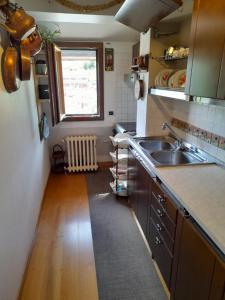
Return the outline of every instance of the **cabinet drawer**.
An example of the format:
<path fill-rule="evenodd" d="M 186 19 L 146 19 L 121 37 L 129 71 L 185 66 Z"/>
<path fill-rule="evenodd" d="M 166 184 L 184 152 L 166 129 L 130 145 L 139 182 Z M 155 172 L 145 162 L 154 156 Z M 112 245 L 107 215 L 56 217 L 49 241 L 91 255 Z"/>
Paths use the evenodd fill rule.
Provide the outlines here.
<path fill-rule="evenodd" d="M 152 190 L 152 192 L 157 200 L 159 204 L 163 208 L 174 223 L 176 223 L 177 215 L 177 209 L 175 205 L 173 204 L 172 200 L 169 199 L 155 182 L 154 182 Z"/>
<path fill-rule="evenodd" d="M 151 219 L 150 224 L 150 236 L 149 238 L 150 246 L 153 256 L 154 259 L 157 263 L 163 277 L 169 289 L 170 283 L 171 272 L 172 262 L 172 257 L 164 244 L 164 243 L 160 237 L 154 224 Z"/>
<path fill-rule="evenodd" d="M 160 217 L 161 222 L 167 230 L 171 236 L 173 239 L 175 234 L 176 225 L 171 219 L 168 215 L 166 211 L 160 204 L 154 193 L 152 193 L 151 202 L 154 209 L 158 217 L 159 219 Z"/>
<path fill-rule="evenodd" d="M 158 233 L 162 239 L 165 243 L 165 244 L 171 253 L 172 255 L 173 253 L 174 245 L 174 241 L 171 237 L 164 225 L 161 221 L 161 220 L 158 216 L 153 206 L 151 206 L 151 219 L 154 224 L 156 229 L 157 229 Z"/>

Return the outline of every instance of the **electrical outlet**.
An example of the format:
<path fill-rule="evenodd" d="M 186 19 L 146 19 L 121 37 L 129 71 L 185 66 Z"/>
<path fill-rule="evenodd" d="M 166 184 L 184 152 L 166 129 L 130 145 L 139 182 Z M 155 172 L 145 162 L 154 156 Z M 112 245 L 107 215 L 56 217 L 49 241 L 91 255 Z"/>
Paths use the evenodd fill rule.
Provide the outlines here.
<path fill-rule="evenodd" d="M 114 115 L 114 111 L 109 111 L 108 114 L 109 115 L 111 116 Z"/>

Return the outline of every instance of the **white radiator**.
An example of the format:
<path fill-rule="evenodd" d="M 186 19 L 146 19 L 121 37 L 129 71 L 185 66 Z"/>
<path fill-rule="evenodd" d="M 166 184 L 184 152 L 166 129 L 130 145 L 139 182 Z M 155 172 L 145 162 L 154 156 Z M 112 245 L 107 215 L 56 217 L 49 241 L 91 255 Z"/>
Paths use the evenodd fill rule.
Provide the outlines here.
<path fill-rule="evenodd" d="M 68 161 L 68 165 L 67 169 L 69 172 L 90 171 L 97 170 L 98 168 L 96 154 L 96 136 L 70 136 L 66 138 L 67 143 Z"/>

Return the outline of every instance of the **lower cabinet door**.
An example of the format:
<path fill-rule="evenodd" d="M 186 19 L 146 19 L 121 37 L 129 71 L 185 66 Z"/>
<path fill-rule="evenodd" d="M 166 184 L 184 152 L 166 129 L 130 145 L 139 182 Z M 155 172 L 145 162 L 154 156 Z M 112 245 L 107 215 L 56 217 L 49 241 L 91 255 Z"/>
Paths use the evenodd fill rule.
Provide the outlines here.
<path fill-rule="evenodd" d="M 138 204 L 137 213 L 137 218 L 142 229 L 146 237 L 147 237 L 148 233 L 148 219 L 149 211 L 150 199 L 150 195 L 151 181 L 152 181 L 151 177 L 141 164 L 141 163 L 137 161 L 137 175 L 136 188 L 137 206 Z"/>
<path fill-rule="evenodd" d="M 156 262 L 164 279 L 166 283 L 168 288 L 170 287 L 170 282 L 172 263 L 172 256 L 167 247 L 156 228 L 154 221 L 151 218 L 150 223 L 149 238 L 149 242 L 152 253 L 153 258 Z"/>
<path fill-rule="evenodd" d="M 129 200 L 130 204 L 136 215 L 136 217 L 138 212 L 137 201 L 137 161 L 130 149 L 129 151 L 128 162 L 128 190 Z"/>
<path fill-rule="evenodd" d="M 215 266 L 213 277 L 211 291 L 209 300 L 225 300 L 225 262 L 218 259 L 217 258 Z"/>
<path fill-rule="evenodd" d="M 182 229 L 180 245 L 178 265 L 176 280 L 175 293 L 175 300 L 204 300 L 209 299 L 212 280 L 213 273 L 215 262 L 215 256 L 209 246 L 207 242 L 200 234 L 195 226 L 190 219 L 184 219 Z"/>

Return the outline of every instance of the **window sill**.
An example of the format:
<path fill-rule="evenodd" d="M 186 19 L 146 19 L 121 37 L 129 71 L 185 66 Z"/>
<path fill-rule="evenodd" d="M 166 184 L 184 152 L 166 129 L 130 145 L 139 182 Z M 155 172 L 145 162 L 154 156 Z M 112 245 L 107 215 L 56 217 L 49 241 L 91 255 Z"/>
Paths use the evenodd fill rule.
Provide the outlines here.
<path fill-rule="evenodd" d="M 104 116 L 96 115 L 91 116 L 87 115 L 80 116 L 72 115 L 65 115 L 62 119 L 61 121 L 64 122 L 69 122 L 86 121 L 102 121 L 104 120 Z"/>

